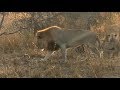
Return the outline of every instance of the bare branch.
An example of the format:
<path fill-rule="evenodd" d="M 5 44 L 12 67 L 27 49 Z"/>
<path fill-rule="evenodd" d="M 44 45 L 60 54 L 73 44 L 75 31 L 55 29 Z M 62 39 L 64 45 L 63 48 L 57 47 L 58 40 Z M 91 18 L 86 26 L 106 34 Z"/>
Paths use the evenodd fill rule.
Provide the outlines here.
<path fill-rule="evenodd" d="M 5 33 L 5 35 L 15 34 L 16 33 L 22 30 L 18 30 L 16 31 L 15 31 L 11 33 Z"/>
<path fill-rule="evenodd" d="M 0 36 L 5 35 L 9 35 L 17 33 L 23 29 L 27 29 L 28 28 L 20 27 L 20 29 L 16 31 L 10 33 L 4 32 L 0 34 Z"/>
<path fill-rule="evenodd" d="M 21 30 L 16 31 L 11 33 L 4 32 L 0 34 L 0 36 L 4 35 L 8 35 L 17 33 L 19 31 Z"/>
<path fill-rule="evenodd" d="M 0 36 L 4 35 L 6 32 L 4 32 L 0 34 Z"/>

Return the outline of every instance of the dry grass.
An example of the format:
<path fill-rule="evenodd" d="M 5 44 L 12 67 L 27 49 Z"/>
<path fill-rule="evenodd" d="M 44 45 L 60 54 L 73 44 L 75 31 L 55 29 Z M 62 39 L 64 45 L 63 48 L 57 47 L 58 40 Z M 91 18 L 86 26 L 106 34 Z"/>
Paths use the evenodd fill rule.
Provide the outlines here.
<path fill-rule="evenodd" d="M 83 57 L 78 54 L 73 51 L 75 50 L 69 50 L 68 53 L 68 61 L 65 63 L 61 63 L 60 60 L 62 59 L 60 51 L 56 52 L 48 61 L 40 61 L 40 58 L 42 58 L 45 56 L 46 52 L 40 52 L 40 50 L 33 48 L 35 47 L 34 40 L 32 37 L 33 36 L 29 36 L 32 38 L 25 38 L 19 33 L 17 33 L 17 34 L 5 36 L 1 36 L 0 41 L 1 42 L 0 47 L 0 77 L 3 78 L 98 78 L 117 77 L 115 78 L 120 77 L 120 61 L 120 57 L 118 57 L 115 59 L 114 60 L 112 59 L 107 60 L 103 59 L 95 58 L 92 54 L 87 56 L 88 57 Z"/>
<path fill-rule="evenodd" d="M 42 58 L 41 54 L 34 52 L 34 51 L 31 53 L 23 53 L 21 50 L 20 52 L 6 53 L 1 53 L 0 56 L 0 77 L 3 78 L 100 78 L 115 77 L 119 77 L 120 75 L 119 67 L 120 63 L 119 57 L 114 60 L 104 60 L 96 59 L 91 57 L 87 58 L 83 58 L 79 56 L 76 58 L 72 56 L 68 56 L 68 62 L 64 63 L 60 63 L 61 56 L 56 53 L 56 54 L 51 57 L 48 61 L 40 61 L 40 58 Z M 33 50 L 28 50 L 28 52 L 30 51 L 31 52 Z"/>
<path fill-rule="evenodd" d="M 35 48 L 35 44 L 33 36 L 29 31 L 28 29 L 24 29 L 19 32 L 15 34 L 8 35 L 4 35 L 0 36 L 0 78 L 106 78 L 110 77 L 110 78 L 114 77 L 116 78 L 120 77 L 120 57 L 118 57 L 114 59 L 101 59 L 94 57 L 94 55 L 88 53 L 86 57 L 80 55 L 71 50 L 68 51 L 68 61 L 65 63 L 61 63 L 60 60 L 62 59 L 61 54 L 59 51 L 54 54 L 48 61 L 40 61 L 40 59 L 44 57 L 46 53 L 47 52 L 40 52 L 40 50 L 36 49 Z M 3 26 L 0 32 L 13 32 L 17 30 L 19 30 L 19 26 L 21 26 L 26 27 L 29 23 L 25 21 L 23 24 L 21 21 L 19 22 L 20 19 L 29 18 L 32 16 L 26 13 L 21 13 L 17 14 L 15 13 L 11 13 L 11 15 L 6 15 L 3 24 Z M 120 24 L 120 15 L 114 14 L 112 14 L 111 18 L 112 19 L 107 21 L 108 22 L 112 21 L 112 23 L 108 23 L 108 24 L 105 22 L 103 23 L 99 26 L 91 27 L 91 30 L 95 32 L 103 32 L 106 30 L 110 30 L 106 28 L 112 28 L 109 26 L 114 25 L 119 28 Z M 61 26 L 63 22 L 63 27 L 68 28 L 72 27 L 76 27 L 80 28 L 84 26 L 85 22 L 84 18 L 79 18 L 74 22 L 72 23 L 75 23 L 75 26 L 70 23 L 72 19 L 68 18 L 69 20 L 63 16 L 60 20 Z M 105 34 L 106 33 L 104 33 L 100 34 L 101 39 Z M 55 21 L 56 22 L 55 24 L 59 23 Z M 66 19 L 66 21 L 63 20 Z"/>

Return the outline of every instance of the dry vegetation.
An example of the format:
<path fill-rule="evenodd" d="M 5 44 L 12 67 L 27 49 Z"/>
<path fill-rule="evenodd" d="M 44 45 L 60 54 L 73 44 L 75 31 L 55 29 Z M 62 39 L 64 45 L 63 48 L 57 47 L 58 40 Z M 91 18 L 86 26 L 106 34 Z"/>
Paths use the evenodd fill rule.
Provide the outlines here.
<path fill-rule="evenodd" d="M 13 32 L 17 30 L 21 30 L 18 32 L 13 34 L 3 35 L 0 36 L 0 77 L 3 78 L 113 78 L 111 77 L 119 78 L 120 76 L 120 57 L 117 57 L 113 59 L 101 59 L 97 58 L 92 54 L 85 54 L 88 56 L 82 56 L 74 51 L 73 49 L 68 50 L 68 62 L 66 63 L 60 63 L 61 55 L 59 52 L 55 52 L 53 56 L 47 61 L 40 61 L 40 58 L 43 58 L 46 53 L 47 52 L 40 52 L 40 50 L 36 48 L 34 36 L 34 30 L 38 29 L 38 27 L 34 25 L 35 23 L 35 20 L 39 18 L 36 22 L 39 23 L 40 29 L 47 27 L 51 25 L 58 25 L 65 28 L 83 28 L 83 29 L 87 28 L 87 18 L 89 17 L 88 13 L 82 13 L 82 12 L 77 14 L 73 13 L 63 13 L 54 18 L 50 20 L 46 18 L 51 17 L 49 18 L 54 17 L 55 13 L 47 13 L 43 12 L 39 13 L 35 12 L 36 13 L 18 13 L 6 12 L 5 17 L 2 25 L 1 32 L 6 32 L 8 33 Z M 120 13 L 109 13 L 105 14 L 106 15 L 110 15 L 109 19 L 108 16 L 104 16 L 104 14 L 105 13 L 100 13 L 101 16 L 106 18 L 107 19 L 102 19 L 105 21 L 100 21 L 99 17 L 96 19 L 100 22 L 96 24 L 98 25 L 92 24 L 90 28 L 90 29 L 96 31 L 99 35 L 101 39 L 102 39 L 104 35 L 103 31 L 107 30 L 110 26 L 111 25 L 119 26 L 120 22 Z M 98 16 L 96 15 L 98 14 L 92 13 L 90 14 L 94 17 Z M 21 29 L 21 27 L 25 28 L 26 29 Z M 74 18 L 70 18 L 73 17 L 74 15 Z M 33 20 L 34 22 L 30 21 Z M 57 16 L 57 11 L 56 14 Z M 34 18 L 33 17 L 34 14 Z"/>

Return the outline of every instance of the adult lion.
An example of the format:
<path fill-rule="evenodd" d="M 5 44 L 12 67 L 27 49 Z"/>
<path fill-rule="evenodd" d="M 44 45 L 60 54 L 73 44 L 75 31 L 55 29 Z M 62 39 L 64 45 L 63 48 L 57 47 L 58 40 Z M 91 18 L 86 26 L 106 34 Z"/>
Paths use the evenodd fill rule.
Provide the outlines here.
<path fill-rule="evenodd" d="M 67 48 L 74 47 L 76 47 L 80 45 L 85 44 L 89 45 L 90 49 L 96 54 L 99 56 L 100 54 L 98 48 L 96 47 L 96 43 L 98 42 L 97 46 L 98 45 L 100 45 L 99 39 L 98 38 L 96 34 L 96 33 L 86 30 L 70 29 L 66 29 L 66 30 L 57 26 L 52 26 L 45 29 L 41 30 L 38 30 L 36 34 L 37 40 L 37 41 L 39 44 L 39 48 L 44 49 L 48 51 L 46 56 L 45 56 L 44 60 L 46 60 L 50 57 L 53 52 L 54 51 L 59 49 L 60 48 L 65 61 L 67 60 Z"/>

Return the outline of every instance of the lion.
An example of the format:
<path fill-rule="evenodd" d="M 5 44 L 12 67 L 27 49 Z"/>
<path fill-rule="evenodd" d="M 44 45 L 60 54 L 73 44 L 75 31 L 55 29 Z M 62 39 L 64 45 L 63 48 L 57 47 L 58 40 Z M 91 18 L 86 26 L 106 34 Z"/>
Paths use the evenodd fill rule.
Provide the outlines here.
<path fill-rule="evenodd" d="M 104 41 L 103 39 L 102 47 L 101 45 L 103 52 L 103 57 L 106 58 L 116 58 L 114 57 L 118 56 L 120 49 L 119 36 L 119 35 L 115 33 L 111 33 L 106 35 Z"/>
<path fill-rule="evenodd" d="M 39 44 L 38 46 L 42 49 L 44 49 L 48 51 L 47 54 L 43 60 L 45 60 L 49 59 L 53 52 L 57 50 L 61 49 L 62 55 L 64 57 L 64 61 L 67 61 L 67 49 L 69 48 L 76 47 L 80 45 L 85 44 L 89 45 L 91 50 L 96 54 L 99 56 L 100 56 L 100 54 L 98 48 L 100 46 L 100 42 L 96 34 L 96 33 L 86 30 L 72 29 L 67 29 L 56 26 L 53 26 L 46 28 L 42 30 L 38 30 L 36 34 L 37 41 Z"/>

